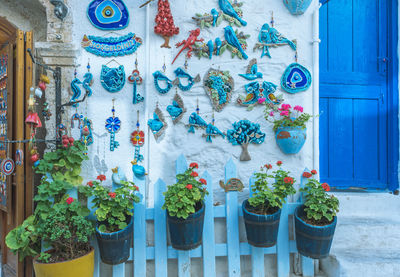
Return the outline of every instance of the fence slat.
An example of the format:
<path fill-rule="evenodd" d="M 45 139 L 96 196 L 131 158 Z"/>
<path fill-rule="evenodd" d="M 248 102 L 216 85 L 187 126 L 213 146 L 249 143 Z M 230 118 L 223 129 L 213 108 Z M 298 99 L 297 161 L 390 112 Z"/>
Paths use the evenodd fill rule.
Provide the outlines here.
<path fill-rule="evenodd" d="M 251 246 L 251 251 L 252 271 L 252 277 L 263 277 L 265 276 L 264 261 L 264 248 L 257 247 Z M 249 187 L 249 191 L 250 197 L 251 197 L 253 193 L 252 189 L 255 183 L 255 178 L 254 176 L 250 178 Z"/>
<path fill-rule="evenodd" d="M 209 193 L 205 198 L 205 205 L 206 205 L 204 222 L 203 237 L 203 276 L 211 277 L 216 276 L 215 255 L 215 244 L 214 221 L 213 193 L 213 187 L 212 178 L 210 174 L 206 171 L 202 176 L 207 182 L 207 189 Z"/>
<path fill-rule="evenodd" d="M 145 277 L 146 275 L 146 220 L 145 216 L 146 212 L 146 178 L 141 179 L 134 177 L 134 183 L 139 187 L 139 191 L 142 196 L 141 202 L 135 204 L 134 207 L 134 261 L 134 265 L 133 276 L 141 276 Z"/>
<path fill-rule="evenodd" d="M 166 185 L 160 178 L 155 185 L 155 192 L 154 215 L 154 219 L 155 241 L 155 277 L 167 277 L 167 262 L 168 260 L 167 253 L 168 255 L 167 248 L 166 219 L 166 212 L 162 208 L 164 201 L 163 191 L 166 191 Z"/>
<path fill-rule="evenodd" d="M 230 277 L 241 277 L 240 262 L 240 246 L 239 242 L 238 211 L 238 194 L 236 191 L 226 192 L 226 213 L 227 237 L 228 259 L 228 272 Z M 225 182 L 232 178 L 236 178 L 236 166 L 231 158 L 230 158 L 225 167 Z"/>
<path fill-rule="evenodd" d="M 123 264 L 115 265 L 113 267 L 113 277 L 124 277 L 125 275 L 125 263 L 121 263 Z"/>
<path fill-rule="evenodd" d="M 288 277 L 290 272 L 290 255 L 289 240 L 288 217 L 288 209 L 285 203 L 281 211 L 280 226 L 279 226 L 277 246 L 277 263 L 278 277 Z"/>
<path fill-rule="evenodd" d="M 94 248 L 94 275 L 92 276 L 96 277 L 100 277 L 100 265 L 101 261 L 100 256 L 99 249 L 96 237 L 95 235 L 93 240 L 91 244 Z"/>

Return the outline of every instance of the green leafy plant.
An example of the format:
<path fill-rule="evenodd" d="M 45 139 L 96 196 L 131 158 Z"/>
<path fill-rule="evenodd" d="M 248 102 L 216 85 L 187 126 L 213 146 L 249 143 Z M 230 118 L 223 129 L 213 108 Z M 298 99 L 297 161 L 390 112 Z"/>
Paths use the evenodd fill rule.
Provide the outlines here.
<path fill-rule="evenodd" d="M 79 186 L 82 181 L 80 174 L 82 162 L 88 159 L 84 153 L 86 149 L 85 145 L 80 142 L 76 142 L 71 138 L 63 136 L 63 146 L 59 147 L 55 150 L 44 155 L 38 166 L 34 167 L 34 172 L 43 175 L 40 183 L 37 188 L 37 193 L 34 199 L 36 206 L 34 213 L 21 224 L 7 234 L 6 241 L 7 245 L 13 253 L 18 254 L 21 261 L 27 256 L 34 257 L 41 252 L 41 242 L 43 241 L 53 249 L 50 253 L 40 255 L 42 262 L 51 262 L 66 258 L 74 259 L 83 252 L 87 252 L 89 248 L 89 244 L 78 243 L 89 239 L 90 235 L 94 232 L 94 226 L 84 218 L 88 213 L 88 209 L 82 206 L 79 201 L 75 201 L 67 195 L 68 190 Z M 64 231 L 69 230 L 71 236 L 70 240 L 74 242 L 70 244 L 69 249 L 59 247 L 54 237 L 61 230 L 56 228 L 63 228 Z M 74 225 L 75 223 L 71 221 L 71 217 L 86 229 L 83 230 Z M 58 226 L 54 225 L 56 219 L 59 219 Z M 67 229 L 69 228 L 77 228 L 79 229 Z M 50 259 L 47 254 L 51 255 Z"/>
<path fill-rule="evenodd" d="M 290 104 L 282 104 L 280 108 L 266 104 L 265 112 L 265 119 L 270 122 L 274 124 L 273 130 L 276 132 L 278 128 L 283 127 L 300 127 L 305 130 L 306 124 L 312 117 L 311 115 L 303 112 L 303 107 L 296 105 L 293 109 Z"/>
<path fill-rule="evenodd" d="M 177 180 L 176 184 L 169 186 L 166 192 L 164 192 L 165 202 L 162 208 L 167 210 L 170 216 L 186 219 L 192 214 L 193 214 L 202 207 L 205 195 L 208 195 L 208 192 L 204 186 L 207 184 L 206 180 L 201 178 L 198 181 L 198 173 L 194 170 L 199 168 L 197 163 L 191 163 L 189 168 L 183 173 L 176 176 Z"/>
<path fill-rule="evenodd" d="M 277 162 L 278 169 L 269 174 L 269 172 L 272 168 L 272 164 L 267 164 L 260 168 L 260 172 L 255 173 L 255 186 L 252 188 L 253 194 L 248 200 L 250 205 L 255 213 L 264 215 L 276 213 L 286 201 L 287 197 L 296 193 L 294 186 L 295 180 L 293 177 L 289 176 L 290 172 L 281 169 L 282 161 Z"/>
<path fill-rule="evenodd" d="M 303 219 L 313 225 L 323 226 L 331 223 L 339 210 L 339 200 L 335 196 L 327 194 L 330 190 L 330 186 L 326 183 L 321 183 L 314 177 L 317 173 L 314 169 L 310 172 L 304 172 L 303 175 L 304 178 L 309 178 L 307 182 L 304 187 L 299 190 L 304 193 L 305 197 L 304 209 L 306 217 Z"/>
<path fill-rule="evenodd" d="M 123 229 L 127 227 L 129 223 L 128 221 L 133 214 L 133 204 L 140 202 L 139 189 L 133 182 L 123 181 L 121 182 L 121 186 L 112 191 L 108 188 L 102 185 L 102 182 L 107 178 L 103 175 L 100 175 L 96 178 L 101 182 L 95 181 L 88 182 L 85 187 L 81 187 L 80 191 L 86 194 L 93 195 L 94 197 L 92 201 L 96 209 L 95 214 L 99 224 L 99 230 L 102 232 L 112 233 Z"/>

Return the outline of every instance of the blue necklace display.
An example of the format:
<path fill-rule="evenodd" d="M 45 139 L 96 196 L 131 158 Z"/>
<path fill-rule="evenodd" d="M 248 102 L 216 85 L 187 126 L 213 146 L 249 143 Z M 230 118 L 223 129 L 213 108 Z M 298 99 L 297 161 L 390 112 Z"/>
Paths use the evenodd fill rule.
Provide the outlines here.
<path fill-rule="evenodd" d="M 124 66 L 122 65 L 116 68 L 111 68 L 106 65 L 103 65 L 102 68 L 100 77 L 103 88 L 112 93 L 118 92 L 124 87 L 125 83 L 125 75 Z"/>
<path fill-rule="evenodd" d="M 115 117 L 115 107 L 114 105 L 115 99 L 113 99 L 112 114 L 112 116 L 106 119 L 105 126 L 106 130 L 110 133 L 110 151 L 114 152 L 113 151 L 119 146 L 119 144 L 115 139 L 115 133 L 117 133 L 121 128 L 121 122 L 119 118 L 117 117 Z"/>
<path fill-rule="evenodd" d="M 119 30 L 123 29 L 127 27 L 129 22 L 129 14 L 128 10 L 126 6 L 122 0 L 93 0 L 89 5 L 87 11 L 87 15 L 91 23 L 97 28 L 103 30 Z"/>

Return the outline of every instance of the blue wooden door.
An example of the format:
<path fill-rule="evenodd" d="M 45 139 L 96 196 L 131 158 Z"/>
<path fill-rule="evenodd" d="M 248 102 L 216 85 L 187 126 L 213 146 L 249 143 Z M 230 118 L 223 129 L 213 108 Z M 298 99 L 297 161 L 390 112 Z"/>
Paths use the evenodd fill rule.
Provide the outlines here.
<path fill-rule="evenodd" d="M 388 184 L 388 126 L 388 107 L 387 103 L 388 85 L 388 31 L 387 0 L 331 0 L 320 8 L 320 35 L 322 43 L 320 49 L 320 168 L 322 181 L 330 183 L 332 187 L 340 188 L 385 189 Z"/>

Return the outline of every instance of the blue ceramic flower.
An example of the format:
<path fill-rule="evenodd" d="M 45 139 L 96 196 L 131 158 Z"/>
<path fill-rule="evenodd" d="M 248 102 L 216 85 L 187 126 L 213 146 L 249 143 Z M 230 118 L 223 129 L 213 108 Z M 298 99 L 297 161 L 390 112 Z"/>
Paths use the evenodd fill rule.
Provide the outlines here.
<path fill-rule="evenodd" d="M 121 127 L 121 122 L 119 118 L 117 117 L 110 117 L 106 120 L 106 124 L 105 126 L 107 130 L 111 133 L 111 132 L 115 132 L 114 133 L 119 131 Z"/>

